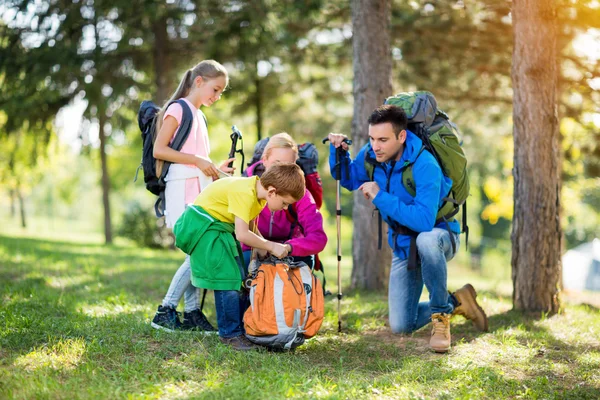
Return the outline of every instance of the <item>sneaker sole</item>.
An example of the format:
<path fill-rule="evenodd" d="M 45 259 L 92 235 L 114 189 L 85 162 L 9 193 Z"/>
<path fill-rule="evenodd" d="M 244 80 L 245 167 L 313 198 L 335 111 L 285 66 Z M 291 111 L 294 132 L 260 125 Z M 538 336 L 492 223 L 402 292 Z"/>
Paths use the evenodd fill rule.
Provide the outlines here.
<path fill-rule="evenodd" d="M 465 286 L 469 292 L 470 292 L 474 299 L 474 303 L 476 307 L 483 317 L 484 323 L 485 321 L 483 332 L 488 332 L 488 320 L 487 316 L 482 308 L 478 303 L 476 299 L 477 297 L 477 293 L 473 286 L 470 284 L 465 285 Z"/>
<path fill-rule="evenodd" d="M 218 335 L 218 331 L 209 331 L 193 329 L 182 329 L 182 332 L 196 333 L 206 336 Z"/>
<path fill-rule="evenodd" d="M 151 327 L 155 328 L 153 329 L 162 330 L 171 333 L 178 332 L 178 331 L 168 328 L 165 327 L 157 324 L 153 322 L 151 322 Z"/>

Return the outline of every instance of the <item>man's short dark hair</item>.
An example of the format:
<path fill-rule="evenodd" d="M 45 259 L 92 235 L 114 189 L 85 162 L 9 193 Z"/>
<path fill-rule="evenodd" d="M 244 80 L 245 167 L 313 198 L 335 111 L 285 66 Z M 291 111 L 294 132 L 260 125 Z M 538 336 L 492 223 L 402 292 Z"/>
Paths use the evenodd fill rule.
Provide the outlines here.
<path fill-rule="evenodd" d="M 398 138 L 400 131 L 407 129 L 407 117 L 405 111 L 400 107 L 392 105 L 382 105 L 373 111 L 368 120 L 369 125 L 376 125 L 384 123 L 391 123 L 395 134 L 396 138 Z"/>

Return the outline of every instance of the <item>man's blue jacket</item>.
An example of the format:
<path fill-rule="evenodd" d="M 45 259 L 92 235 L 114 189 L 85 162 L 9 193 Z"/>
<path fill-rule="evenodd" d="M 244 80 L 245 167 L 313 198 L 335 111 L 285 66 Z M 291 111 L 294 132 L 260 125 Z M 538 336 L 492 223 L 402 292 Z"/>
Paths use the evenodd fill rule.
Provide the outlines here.
<path fill-rule="evenodd" d="M 448 195 L 452 185 L 452 180 L 444 176 L 438 163 L 431 153 L 425 149 L 419 154 L 423 145 L 421 139 L 408 130 L 403 152 L 400 160 L 394 163 L 390 161 L 379 164 L 375 167 L 373 180 L 377 183 L 380 189 L 373 202 L 381 214 L 383 220 L 391 226 L 402 225 L 416 232 L 427 232 L 433 229 L 439 207 L 443 204 L 442 199 Z M 361 184 L 371 181 L 365 167 L 365 157 L 368 151 L 371 158 L 375 159 L 375 155 L 368 143 L 359 152 L 355 159 L 351 160 L 348 152 L 344 152 L 341 161 L 342 171 L 340 185 L 351 191 L 356 190 Z M 402 260 L 407 259 L 409 254 L 410 236 L 404 235 L 395 235 L 392 229 L 388 229 L 388 242 L 395 255 Z M 416 189 L 416 196 L 412 197 L 406 190 L 402 182 L 402 168 L 410 163 L 414 163 L 412 168 Z M 335 168 L 336 161 L 335 148 L 330 144 L 330 156 L 329 160 L 331 173 L 337 179 Z M 457 220 L 452 220 L 449 224 L 452 231 L 460 234 L 460 226 Z M 442 221 L 436 226 L 446 230 L 446 223 Z M 346 171 L 349 166 L 349 172 L 347 176 Z"/>

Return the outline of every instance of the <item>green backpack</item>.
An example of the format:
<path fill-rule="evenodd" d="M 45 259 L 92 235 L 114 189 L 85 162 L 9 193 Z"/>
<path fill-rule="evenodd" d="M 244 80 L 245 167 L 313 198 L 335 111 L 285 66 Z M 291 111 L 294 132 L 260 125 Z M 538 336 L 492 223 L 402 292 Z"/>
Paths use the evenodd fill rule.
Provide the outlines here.
<path fill-rule="evenodd" d="M 432 93 L 425 91 L 399 93 L 386 99 L 384 104 L 390 104 L 403 108 L 408 118 L 408 129 L 419 137 L 422 141 L 424 146 L 437 160 L 444 174 L 453 180 L 453 184 L 449 194 L 436 216 L 436 224 L 444 220 L 448 220 L 458 213 L 461 205 L 463 206 L 463 232 L 468 233 L 468 228 L 466 222 L 466 200 L 469 194 L 469 185 L 466 156 L 461 146 L 460 134 L 456 125 L 451 122 L 445 113 L 437 108 L 437 103 Z M 412 171 L 412 164 L 407 164 L 403 172 L 402 179 L 403 186 L 413 198 L 417 194 Z M 370 179 L 373 179 L 375 164 L 370 160 L 365 159 L 365 166 Z"/>

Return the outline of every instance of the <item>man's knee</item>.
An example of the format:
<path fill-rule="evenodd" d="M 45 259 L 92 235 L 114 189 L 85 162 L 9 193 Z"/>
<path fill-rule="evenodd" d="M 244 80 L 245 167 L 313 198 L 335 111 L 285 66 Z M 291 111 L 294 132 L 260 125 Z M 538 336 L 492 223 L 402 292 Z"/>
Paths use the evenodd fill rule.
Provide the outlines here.
<path fill-rule="evenodd" d="M 434 252 L 443 251 L 442 246 L 439 234 L 433 230 L 429 232 L 423 232 L 418 235 L 416 239 L 416 243 L 419 253 L 423 255 Z"/>

